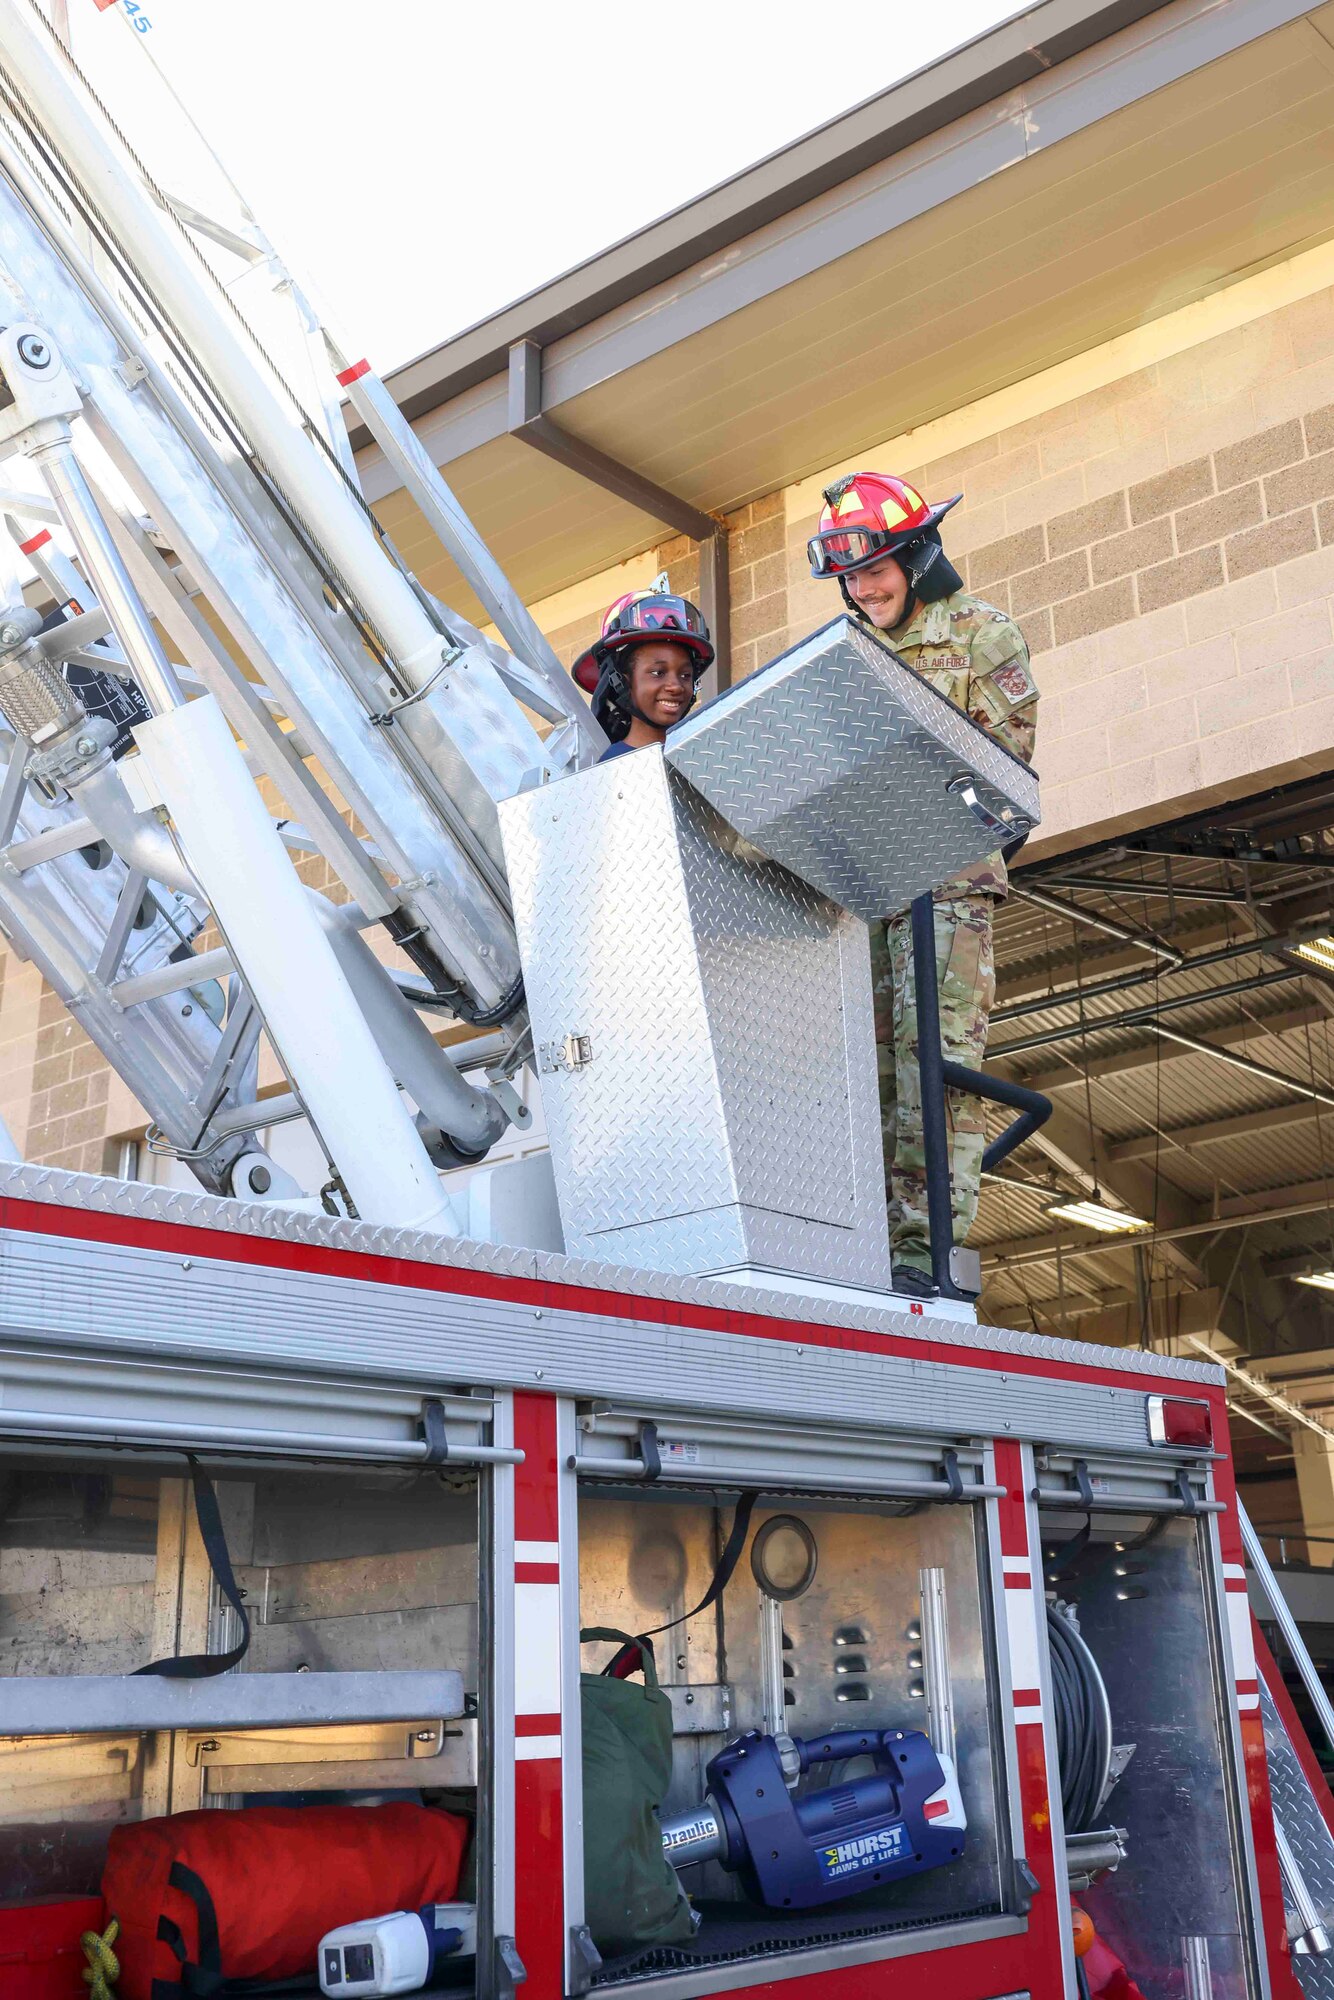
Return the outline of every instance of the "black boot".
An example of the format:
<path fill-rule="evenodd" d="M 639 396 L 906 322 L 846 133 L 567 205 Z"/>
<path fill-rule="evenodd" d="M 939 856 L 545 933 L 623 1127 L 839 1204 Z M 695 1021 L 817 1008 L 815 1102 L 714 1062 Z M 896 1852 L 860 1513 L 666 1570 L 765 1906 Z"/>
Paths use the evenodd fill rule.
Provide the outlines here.
<path fill-rule="evenodd" d="M 937 1297 L 937 1287 L 929 1275 L 905 1264 L 892 1263 L 892 1288 L 897 1293 L 916 1298 L 927 1299 Z"/>

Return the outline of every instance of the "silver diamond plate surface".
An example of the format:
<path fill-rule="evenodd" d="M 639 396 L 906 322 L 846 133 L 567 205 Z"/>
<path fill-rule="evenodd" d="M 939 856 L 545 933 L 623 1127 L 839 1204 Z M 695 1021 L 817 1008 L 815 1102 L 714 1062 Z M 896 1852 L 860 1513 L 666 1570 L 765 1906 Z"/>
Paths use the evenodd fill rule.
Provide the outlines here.
<path fill-rule="evenodd" d="M 668 760 L 746 840 L 868 923 L 900 908 L 996 848 L 999 843 L 950 784 L 961 777 L 972 781 L 980 804 L 998 818 L 1038 823 L 1038 784 L 1034 773 L 862 627 L 846 617 L 834 621 L 698 711 L 671 732 Z"/>
<path fill-rule="evenodd" d="M 1334 1932 L 1334 1840 L 1322 1816 L 1263 1676 L 1260 1680 L 1260 1704 L 1274 1812 L 1284 1829 L 1309 1892 L 1325 1926 Z M 1294 1954 L 1290 1961 L 1307 2000 L 1334 2000 L 1334 1955 L 1323 1958 Z"/>
<path fill-rule="evenodd" d="M 619 1328 L 634 1325 L 633 1299 L 665 1301 L 683 1308 L 676 1320 L 688 1328 L 691 1308 L 870 1332 L 929 1346 L 1023 1357 L 1057 1373 L 1067 1367 L 1223 1385 L 1224 1372 L 1215 1364 L 989 1326 L 969 1326 L 940 1316 L 762 1290 L 721 1280 L 625 1270 L 615 1264 L 442 1237 L 420 1231 L 293 1213 L 269 1204 L 241 1202 L 192 1190 L 170 1190 L 29 1164 L 0 1164 L 0 1242 L 11 1231 L 15 1242 L 35 1235 L 40 1255 L 47 1244 L 64 1243 L 58 1211 L 71 1210 L 214 1233 L 215 1243 L 199 1237 L 181 1241 L 200 1274 L 212 1258 L 246 1270 L 248 1242 L 286 1243 L 423 1267 L 423 1292 L 392 1286 L 400 1316 L 409 1302 L 419 1301 L 439 1267 L 507 1279 L 614 1294 L 626 1302 Z M 41 1292 L 21 1306 L 13 1296 L 10 1276 L 16 1251 L 8 1250 L 0 1261 L 0 1315 L 12 1329 L 27 1325 L 37 1340 L 48 1336 Z M 225 1329 L 207 1317 L 190 1328 L 189 1347 L 221 1361 L 230 1358 Z M 264 1274 L 273 1299 L 295 1297 L 300 1288 L 296 1273 Z M 316 1328 L 312 1356 L 322 1358 L 326 1344 Z M 4 1210 L 6 1201 L 35 1205 L 21 1214 Z M 108 1261 L 98 1246 L 87 1246 L 94 1265 Z M 333 1295 L 350 1289 L 344 1278 L 332 1278 Z M 133 1317 L 134 1299 L 125 1298 L 126 1314 Z M 39 1212 L 51 1210 L 48 1227 Z M 181 1270 L 179 1251 L 170 1260 Z"/>
<path fill-rule="evenodd" d="M 692 1272 L 751 1263 L 859 1285 L 887 1285 L 888 1259 L 866 927 L 773 863 L 739 851 L 735 835 L 655 750 L 646 750 L 505 803 L 500 812 L 529 1004 L 538 1045 L 586 1037 L 589 1060 L 547 1072 L 543 1094 L 567 1243 L 572 1255 L 597 1255 L 640 1268 Z"/>

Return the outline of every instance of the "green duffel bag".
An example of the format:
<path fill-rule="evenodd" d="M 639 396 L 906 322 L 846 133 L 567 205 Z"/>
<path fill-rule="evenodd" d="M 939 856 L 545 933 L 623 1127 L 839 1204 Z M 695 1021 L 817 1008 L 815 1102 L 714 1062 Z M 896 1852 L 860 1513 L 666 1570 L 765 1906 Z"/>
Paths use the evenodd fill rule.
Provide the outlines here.
<path fill-rule="evenodd" d="M 644 1684 L 605 1674 L 581 1674 L 585 1918 L 595 1944 L 604 1955 L 613 1956 L 651 1945 L 686 1941 L 694 1934 L 691 1911 L 676 1874 L 663 1855 L 658 1810 L 668 1788 L 672 1770 L 672 1709 L 658 1683 L 651 1645 L 609 1628 L 589 1628 L 580 1633 L 583 1643 L 604 1640 L 640 1646 Z"/>

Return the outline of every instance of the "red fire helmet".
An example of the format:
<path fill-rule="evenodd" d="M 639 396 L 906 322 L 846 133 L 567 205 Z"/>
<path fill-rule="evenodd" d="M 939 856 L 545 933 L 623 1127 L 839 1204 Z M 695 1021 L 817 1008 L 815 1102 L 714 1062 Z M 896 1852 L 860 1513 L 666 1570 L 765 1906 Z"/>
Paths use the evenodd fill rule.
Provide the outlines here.
<path fill-rule="evenodd" d="M 712 662 L 716 654 L 703 615 L 689 599 L 669 593 L 644 590 L 622 594 L 609 608 L 603 619 L 600 639 L 576 660 L 570 672 L 578 685 L 592 696 L 607 662 L 626 647 L 652 640 L 666 640 L 683 646 L 694 656 L 696 680 Z"/>
<path fill-rule="evenodd" d="M 962 495 L 936 505 L 927 502 L 913 486 L 895 476 L 871 472 L 858 472 L 834 483 L 827 491 L 816 534 L 807 545 L 812 574 L 818 578 L 845 576 L 930 534 Z"/>

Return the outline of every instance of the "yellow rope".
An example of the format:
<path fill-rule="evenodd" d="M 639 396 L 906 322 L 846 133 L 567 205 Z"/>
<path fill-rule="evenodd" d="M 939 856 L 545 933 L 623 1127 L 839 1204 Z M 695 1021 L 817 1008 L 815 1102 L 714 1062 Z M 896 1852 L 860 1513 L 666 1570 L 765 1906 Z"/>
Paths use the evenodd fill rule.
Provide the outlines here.
<path fill-rule="evenodd" d="M 115 2000 L 113 1989 L 120 1972 L 120 1962 L 112 1948 L 118 1937 L 120 1928 L 118 1920 L 112 1916 L 104 1933 L 100 1934 L 94 1930 L 84 1931 L 80 1941 L 88 1964 L 82 1975 L 90 1990 L 89 2000 Z"/>

